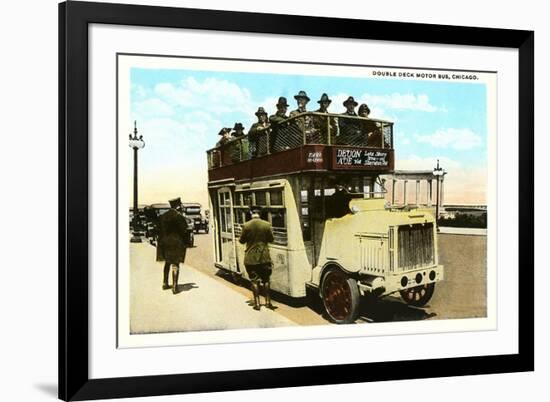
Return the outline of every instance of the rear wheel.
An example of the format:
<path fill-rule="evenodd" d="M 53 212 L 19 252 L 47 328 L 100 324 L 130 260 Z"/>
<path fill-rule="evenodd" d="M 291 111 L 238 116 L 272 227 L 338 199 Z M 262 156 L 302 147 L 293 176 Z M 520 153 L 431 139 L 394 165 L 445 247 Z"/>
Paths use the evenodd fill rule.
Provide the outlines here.
<path fill-rule="evenodd" d="M 342 324 L 351 323 L 355 321 L 359 312 L 360 296 L 356 280 L 348 276 L 339 269 L 333 269 L 324 276 L 321 288 L 321 292 L 324 308 L 330 320 L 335 323 Z"/>
<path fill-rule="evenodd" d="M 432 298 L 435 288 L 435 283 L 431 283 L 422 285 L 399 291 L 403 300 L 408 304 L 413 306 L 420 307 L 424 306 Z"/>

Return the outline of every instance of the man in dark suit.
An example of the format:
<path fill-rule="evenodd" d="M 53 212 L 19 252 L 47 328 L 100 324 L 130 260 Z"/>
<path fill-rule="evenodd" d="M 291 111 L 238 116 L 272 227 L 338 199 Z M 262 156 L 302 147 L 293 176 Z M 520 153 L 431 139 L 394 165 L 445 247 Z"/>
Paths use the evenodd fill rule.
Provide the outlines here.
<path fill-rule="evenodd" d="M 336 133 L 336 127 L 335 120 L 331 118 L 329 122 L 329 117 L 314 116 L 313 123 L 314 129 L 312 133 L 312 138 L 309 142 L 315 143 L 326 144 L 328 140 L 328 129 L 330 123 L 331 136 L 334 136 Z M 317 113 L 328 114 L 328 108 L 332 101 L 325 92 L 317 102 L 319 103 L 319 109 L 315 111 Z"/>
<path fill-rule="evenodd" d="M 248 133 L 249 142 L 250 146 L 250 155 L 252 158 L 256 157 L 262 153 L 267 153 L 267 149 L 260 149 L 260 143 L 264 143 L 264 141 L 260 141 L 262 136 L 266 136 L 270 134 L 270 124 L 268 120 L 267 114 L 263 107 L 259 107 L 255 114 L 259 120 L 252 125 Z"/>
<path fill-rule="evenodd" d="M 277 104 L 276 103 L 277 112 L 269 117 L 269 121 L 271 125 L 272 129 L 270 141 L 271 152 L 275 152 L 280 151 L 285 149 L 286 145 L 284 139 L 284 128 L 280 125 L 283 123 L 289 118 L 287 111 L 289 106 L 285 97 L 279 97 Z"/>
<path fill-rule="evenodd" d="M 269 117 L 269 122 L 272 124 L 278 124 L 288 119 L 287 111 L 289 106 L 286 97 L 279 97 L 277 104 L 276 103 L 277 112 Z"/>
<path fill-rule="evenodd" d="M 301 90 L 298 94 L 294 96 L 294 97 L 297 102 L 297 109 L 290 112 L 290 117 L 292 117 L 302 113 L 306 112 L 306 106 L 310 99 L 305 91 Z"/>
<path fill-rule="evenodd" d="M 187 221 L 181 212 L 181 199 L 177 198 L 169 201 L 171 208 L 159 217 L 159 235 L 157 247 L 157 261 L 165 261 L 163 273 L 163 290 L 170 288 L 169 283 L 169 276 L 171 266 L 172 268 L 172 291 L 175 295 L 178 291 L 177 287 L 179 274 L 179 265 L 185 261 L 186 251 L 187 246 L 186 241 L 188 234 L 188 228 Z"/>
<path fill-rule="evenodd" d="M 361 131 L 359 126 L 359 122 L 354 119 L 339 118 L 339 136 L 337 142 L 338 144 L 351 145 L 361 145 Z M 358 116 L 355 110 L 358 104 L 351 95 L 342 103 L 346 109 L 345 113 L 340 114 L 343 116 L 347 116 L 354 117 Z"/>
<path fill-rule="evenodd" d="M 272 270 L 272 261 L 270 256 L 268 243 L 274 242 L 272 227 L 270 223 L 260 218 L 260 208 L 252 208 L 252 219 L 246 222 L 243 226 L 239 242 L 246 245 L 244 263 L 246 270 L 251 281 L 251 285 L 253 293 L 254 304 L 253 308 L 260 311 L 260 285 L 263 285 L 265 293 L 265 304 L 267 308 L 273 309 L 276 308 L 272 305 L 270 295 L 270 278 Z"/>

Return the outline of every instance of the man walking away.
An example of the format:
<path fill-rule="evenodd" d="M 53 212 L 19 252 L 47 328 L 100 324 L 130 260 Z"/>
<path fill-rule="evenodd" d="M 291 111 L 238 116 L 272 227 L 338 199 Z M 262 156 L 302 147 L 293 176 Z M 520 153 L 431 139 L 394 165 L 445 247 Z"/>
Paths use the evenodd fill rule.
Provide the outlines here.
<path fill-rule="evenodd" d="M 270 309 L 275 309 L 271 302 L 270 293 L 270 278 L 272 271 L 272 263 L 269 251 L 268 243 L 273 242 L 274 240 L 271 224 L 264 220 L 260 219 L 260 208 L 252 208 L 252 218 L 244 224 L 239 241 L 242 244 L 246 244 L 244 262 L 246 270 L 251 281 L 254 303 L 253 309 L 260 310 L 260 285 L 263 285 L 265 293 L 265 306 Z"/>
<path fill-rule="evenodd" d="M 186 254 L 186 241 L 188 234 L 188 229 L 187 222 L 181 212 L 181 198 L 169 200 L 171 208 L 167 212 L 160 216 L 159 223 L 159 236 L 157 248 L 157 261 L 165 261 L 163 276 L 163 290 L 170 288 L 169 283 L 169 277 L 170 269 L 172 266 L 172 291 L 175 295 L 179 289 L 177 288 L 179 273 L 179 267 L 180 263 L 184 263 Z"/>

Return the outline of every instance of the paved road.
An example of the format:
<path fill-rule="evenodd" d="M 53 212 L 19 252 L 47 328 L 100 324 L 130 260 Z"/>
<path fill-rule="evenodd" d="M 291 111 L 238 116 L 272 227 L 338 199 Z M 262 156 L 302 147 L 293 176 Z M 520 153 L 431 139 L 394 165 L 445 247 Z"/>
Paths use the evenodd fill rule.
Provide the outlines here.
<path fill-rule="evenodd" d="M 161 290 L 162 274 L 162 264 L 154 262 L 154 248 L 146 243 L 131 245 L 131 329 L 132 333 L 184 331 L 191 330 L 300 325 L 327 325 L 318 298 L 314 296 L 304 300 L 294 300 L 282 295 L 274 295 L 277 311 L 271 311 L 264 308 L 259 312 L 253 310 L 249 305 L 251 294 L 246 283 L 238 284 L 233 282 L 231 277 L 215 269 L 212 262 L 212 236 L 198 233 L 195 237 L 196 247 L 188 250 L 186 263 L 180 274 L 180 292 L 173 296 L 170 290 Z M 382 300 L 372 302 L 366 301 L 362 304 L 360 322 L 374 322 L 481 317 L 486 316 L 486 236 L 440 234 L 439 239 L 440 262 L 445 266 L 445 281 L 438 283 L 433 299 L 423 309 L 406 306 L 399 297 L 390 296 Z"/>
<path fill-rule="evenodd" d="M 155 249 L 147 243 L 131 243 L 131 271 L 130 330 L 131 334 L 140 333 L 177 332 L 196 330 L 209 330 L 254 327 L 275 327 L 296 325 L 294 322 L 275 312 L 265 308 L 255 312 L 248 304 L 249 298 L 229 288 L 215 279 L 193 268 L 187 263 L 183 265 L 179 275 L 178 293 L 174 295 L 171 290 L 162 290 L 162 273 L 163 263 L 155 263 Z M 188 251 L 193 254 L 194 249 Z"/>

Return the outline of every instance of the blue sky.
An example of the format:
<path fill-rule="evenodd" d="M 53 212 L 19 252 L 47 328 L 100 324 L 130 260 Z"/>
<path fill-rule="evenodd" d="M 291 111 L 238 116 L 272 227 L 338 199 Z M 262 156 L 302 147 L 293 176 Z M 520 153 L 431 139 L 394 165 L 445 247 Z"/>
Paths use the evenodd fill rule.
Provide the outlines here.
<path fill-rule="evenodd" d="M 333 101 L 328 111 L 339 113 L 344 111 L 342 101 L 352 94 L 359 103 L 367 103 L 371 110 L 371 117 L 394 121 L 394 146 L 396 150 L 396 169 L 430 169 L 438 158 L 448 171 L 446 191 L 450 197 L 449 202 L 484 202 L 487 158 L 487 132 L 486 85 L 478 83 L 377 78 L 304 76 L 295 75 L 131 68 L 131 114 L 146 142 L 146 147 L 140 154 L 141 187 L 145 194 L 144 202 L 165 201 L 156 199 L 184 192 L 205 202 L 207 197 L 198 188 L 201 184 L 181 179 L 191 174 L 196 178 L 206 179 L 206 160 L 205 151 L 215 145 L 221 126 L 232 127 L 235 122 L 241 122 L 247 130 L 256 119 L 254 113 L 258 106 L 263 106 L 270 114 L 275 112 L 275 104 L 279 96 L 285 96 L 291 106 L 289 111 L 295 108 L 294 95 L 300 90 L 305 90 L 311 99 L 307 109 L 314 110 L 318 107 L 317 101 L 324 91 Z M 460 194 L 469 191 L 469 196 L 460 201 Z M 129 132 L 133 122 L 128 122 Z"/>

